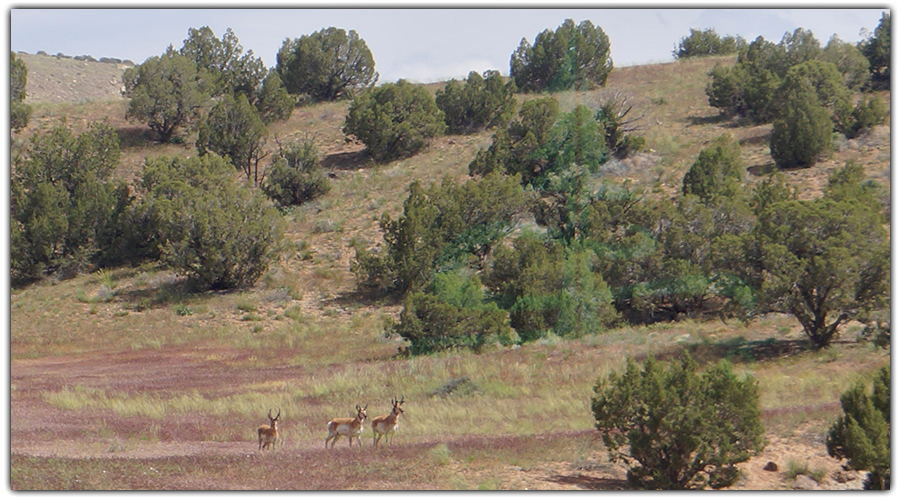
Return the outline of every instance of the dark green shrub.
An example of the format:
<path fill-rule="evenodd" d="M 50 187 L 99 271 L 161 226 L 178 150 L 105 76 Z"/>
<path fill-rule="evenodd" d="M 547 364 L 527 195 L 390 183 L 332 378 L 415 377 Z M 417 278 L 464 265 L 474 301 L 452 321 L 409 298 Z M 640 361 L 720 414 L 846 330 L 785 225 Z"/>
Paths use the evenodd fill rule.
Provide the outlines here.
<path fill-rule="evenodd" d="M 410 193 L 404 204 L 403 214 L 396 220 L 384 213 L 380 223 L 384 236 L 384 249 L 378 254 L 360 248 L 350 270 L 357 276 L 357 286 L 361 290 L 403 295 L 410 291 L 423 290 L 439 270 L 456 268 L 468 264 L 471 259 L 477 267 L 489 255 L 493 246 L 511 231 L 527 208 L 528 200 L 516 176 L 509 177 L 494 173 L 487 176 L 458 185 L 448 177 L 441 185 L 433 185 L 427 190 L 414 182 L 410 187 Z"/>
<path fill-rule="evenodd" d="M 546 30 L 537 35 L 533 45 L 523 38 L 510 60 L 510 76 L 515 82 L 517 88 L 526 92 L 555 92 L 572 89 L 585 90 L 604 85 L 613 67 L 610 51 L 609 39 L 600 27 L 596 27 L 588 20 L 583 21 L 576 26 L 572 19 L 568 19 L 554 32 Z"/>
<path fill-rule="evenodd" d="M 259 190 L 234 182 L 233 169 L 227 161 L 214 154 L 208 154 L 201 157 L 171 159 L 164 157 L 147 160 L 142 183 L 146 190 L 145 209 L 161 248 L 161 259 L 174 270 L 187 276 L 200 289 L 227 289 L 249 286 L 256 282 L 280 254 L 283 231 L 283 223 L 279 213 Z"/>
<path fill-rule="evenodd" d="M 301 142 L 289 144 L 286 148 L 279 146 L 279 150 L 274 155 L 265 182 L 262 187 L 264 192 L 281 206 L 299 205 L 326 194 L 330 189 L 330 184 L 327 177 L 322 170 L 318 151 L 312 140 L 305 140 Z"/>
<path fill-rule="evenodd" d="M 592 333 L 598 333 L 617 319 L 612 303 L 612 295 L 597 268 L 596 258 L 591 251 L 571 251 L 554 241 L 544 241 L 534 236 L 527 235 L 516 238 L 512 248 L 504 247 L 497 251 L 486 283 L 495 301 L 503 308 L 509 311 L 510 323 L 523 340 L 534 340 L 551 331 L 562 337 L 578 337 Z"/>
<path fill-rule="evenodd" d="M 878 125 L 884 124 L 889 114 L 889 111 L 881 98 L 877 95 L 873 95 L 868 97 L 864 97 L 853 109 L 848 125 L 842 130 L 847 138 L 855 138 L 867 131 Z"/>
<path fill-rule="evenodd" d="M 505 85 L 499 72 L 488 70 L 483 76 L 471 71 L 464 85 L 452 79 L 442 90 L 438 90 L 435 96 L 436 105 L 444 114 L 450 133 L 458 134 L 462 133 L 467 134 L 486 128 L 506 126 L 513 115 L 517 104 L 514 95 L 516 90 L 514 80 L 509 80 Z"/>
<path fill-rule="evenodd" d="M 869 471 L 863 487 L 868 490 L 890 490 L 891 451 L 890 406 L 891 396 L 890 367 L 886 366 L 877 371 L 870 394 L 866 389 L 865 384 L 859 383 L 846 392 L 841 397 L 842 414 L 829 430 L 826 441 L 827 448 L 829 455 L 840 460 L 847 459 L 847 463 L 852 469 Z"/>
<path fill-rule="evenodd" d="M 797 88 L 789 90 L 783 101 L 783 106 L 778 119 L 774 121 L 770 141 L 770 151 L 777 167 L 782 169 L 800 167 L 809 167 L 816 163 L 820 155 L 829 153 L 832 148 L 832 136 L 834 125 L 828 110 L 819 103 L 813 86 L 806 80 L 799 80 Z"/>
<path fill-rule="evenodd" d="M 262 83 L 254 94 L 252 102 L 258 111 L 262 120 L 266 124 L 270 124 L 278 120 L 288 120 L 292 113 L 296 99 L 290 95 L 284 87 L 277 72 L 271 71 L 264 79 Z"/>
<path fill-rule="evenodd" d="M 878 25 L 875 29 L 874 34 L 870 38 L 859 43 L 858 48 L 869 61 L 872 81 L 872 87 L 876 89 L 890 89 L 891 48 L 891 14 L 888 12 L 883 13 Z"/>
<path fill-rule="evenodd" d="M 242 94 L 251 100 L 267 75 L 268 71 L 262 59 L 254 56 L 251 49 L 246 54 L 231 28 L 227 28 L 221 39 L 217 38 L 214 33 L 207 25 L 198 29 L 190 28 L 179 53 L 194 62 L 198 70 L 205 73 L 212 80 L 213 86 L 211 92 L 213 96 L 229 94 Z"/>
<path fill-rule="evenodd" d="M 11 52 L 10 65 L 10 110 L 11 128 L 15 133 L 27 126 L 32 111 L 30 106 L 25 104 L 27 81 L 27 67 L 22 59 L 18 58 L 14 52 Z"/>
<path fill-rule="evenodd" d="M 697 159 L 683 178 L 683 194 L 698 196 L 703 202 L 708 202 L 719 196 L 731 197 L 735 196 L 741 187 L 743 181 L 744 169 L 740 145 L 729 133 L 718 137 L 706 148 L 702 149 Z"/>
<path fill-rule="evenodd" d="M 733 54 L 737 52 L 746 42 L 740 37 L 735 37 L 729 36 L 721 37 L 711 28 L 700 30 L 691 28 L 690 35 L 682 38 L 673 51 L 673 56 L 677 59 L 681 59 L 693 57 L 714 56 L 719 56 Z"/>
<path fill-rule="evenodd" d="M 275 68 L 289 93 L 309 96 L 312 101 L 330 101 L 351 98 L 358 92 L 374 87 L 379 75 L 375 72 L 375 61 L 366 43 L 355 30 L 346 31 L 335 27 L 330 27 L 292 40 L 286 38 L 277 55 Z"/>
<path fill-rule="evenodd" d="M 844 84 L 850 89 L 855 91 L 864 87 L 869 81 L 870 75 L 869 66 L 869 62 L 856 46 L 850 43 L 844 42 L 834 34 L 826 46 L 822 53 L 822 60 L 833 63 L 844 78 Z"/>
<path fill-rule="evenodd" d="M 792 315 L 802 324 L 805 334 L 817 349 L 828 346 L 835 337 L 839 327 L 871 310 L 883 308 L 888 295 L 890 250 L 889 239 L 883 228 L 884 216 L 869 204 L 854 197 L 839 195 L 835 198 L 826 197 L 814 200 L 789 200 L 770 204 L 762 212 L 753 233 L 756 248 L 748 255 L 764 273 L 759 278 L 760 312 L 784 312 Z"/>
<path fill-rule="evenodd" d="M 481 283 L 476 274 L 467 277 L 455 272 L 437 273 L 428 293 L 416 292 L 409 294 L 400 315 L 400 321 L 393 330 L 409 342 L 409 353 L 413 355 L 427 354 L 448 349 L 466 348 L 479 352 L 486 346 L 494 343 L 511 344 L 515 339 L 515 334 L 510 330 L 508 315 L 492 303 L 485 303 Z"/>
<path fill-rule="evenodd" d="M 400 79 L 397 83 L 384 85 L 364 92 L 355 98 L 351 104 L 342 131 L 348 136 L 353 136 L 366 145 L 368 154 L 378 161 L 383 162 L 414 155 L 426 147 L 428 139 L 443 134 L 446 129 L 443 113 L 438 108 L 433 98 L 426 88 L 420 85 L 415 85 Z"/>
<path fill-rule="evenodd" d="M 235 167 L 243 172 L 248 180 L 258 186 L 263 180 L 265 173 L 260 171 L 259 163 L 268 154 L 264 149 L 268 131 L 257 110 L 249 102 L 245 95 L 239 94 L 235 97 L 226 93 L 212 109 L 207 118 L 200 127 L 196 146 L 200 156 L 212 151 L 229 159 Z"/>
<path fill-rule="evenodd" d="M 130 99 L 126 117 L 145 122 L 156 135 L 159 142 L 168 142 L 179 128 L 191 125 L 199 118 L 202 107 L 207 103 L 214 88 L 204 72 L 198 71 L 196 64 L 189 58 L 178 53 L 170 47 L 163 55 L 149 58 L 142 64 L 126 70 L 123 76 L 126 97 Z"/>
<path fill-rule="evenodd" d="M 666 367 L 649 357 L 641 368 L 630 358 L 623 374 L 614 373 L 598 380 L 591 403 L 597 429 L 603 433 L 603 440 L 613 461 L 637 462 L 628 471 L 627 480 L 630 487 L 641 489 L 666 490 L 721 488 L 731 485 L 739 478 L 740 472 L 736 465 L 761 452 L 765 445 L 760 417 L 758 383 L 750 377 L 738 378 L 725 361 L 698 374 L 698 364 L 685 354 L 685 358 Z"/>
<path fill-rule="evenodd" d="M 123 256 L 117 254 L 115 243 L 123 230 L 122 218 L 132 200 L 125 182 L 113 182 L 109 177 L 118 164 L 120 153 L 117 134 L 108 124 L 92 123 L 86 132 L 74 136 L 63 122 L 45 133 L 33 136 L 24 153 L 13 158 L 14 169 L 11 179 L 11 213 L 12 237 L 11 256 L 13 281 L 17 283 L 33 280 L 45 273 L 66 270 L 67 275 L 102 262 L 119 262 Z"/>

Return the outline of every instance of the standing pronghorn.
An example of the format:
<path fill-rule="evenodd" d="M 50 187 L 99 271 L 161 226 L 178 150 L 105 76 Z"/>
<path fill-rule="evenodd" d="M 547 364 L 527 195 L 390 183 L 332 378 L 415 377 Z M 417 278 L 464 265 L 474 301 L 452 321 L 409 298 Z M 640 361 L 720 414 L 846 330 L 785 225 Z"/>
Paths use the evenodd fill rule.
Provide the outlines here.
<path fill-rule="evenodd" d="M 345 435 L 349 437 L 351 448 L 354 436 L 361 447 L 360 436 L 364 429 L 364 422 L 367 417 L 366 409 L 368 405 L 362 408 L 356 404 L 357 416 L 354 418 L 335 418 L 328 423 L 328 430 L 329 434 L 325 441 L 325 447 L 328 448 L 328 443 L 331 439 L 331 448 L 333 448 L 336 441 L 340 436 Z"/>
<path fill-rule="evenodd" d="M 274 450 L 278 436 L 277 423 L 281 412 L 280 408 L 277 415 L 273 418 L 271 415 L 271 410 L 270 408 L 267 415 L 270 422 L 270 425 L 263 425 L 258 428 L 259 450 L 266 449 L 270 447 Z"/>
<path fill-rule="evenodd" d="M 393 441 L 394 432 L 398 427 L 398 422 L 400 414 L 404 411 L 400 406 L 404 403 L 405 397 L 401 397 L 399 401 L 393 398 L 391 399 L 392 409 L 388 415 L 378 416 L 372 420 L 372 428 L 374 432 L 373 441 L 375 447 L 383 436 L 388 444 Z"/>

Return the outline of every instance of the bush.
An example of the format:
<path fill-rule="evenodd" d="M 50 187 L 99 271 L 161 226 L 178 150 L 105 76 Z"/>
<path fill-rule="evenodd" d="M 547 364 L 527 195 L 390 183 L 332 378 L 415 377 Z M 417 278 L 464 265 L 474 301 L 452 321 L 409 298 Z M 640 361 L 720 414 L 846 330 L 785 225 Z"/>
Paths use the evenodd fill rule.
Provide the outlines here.
<path fill-rule="evenodd" d="M 15 53 L 11 51 L 10 66 L 10 110 L 11 128 L 15 133 L 27 126 L 32 111 L 30 106 L 25 104 L 27 81 L 27 67 L 22 59 L 17 57 Z"/>
<path fill-rule="evenodd" d="M 714 56 L 728 55 L 736 53 L 746 42 L 740 37 L 735 37 L 729 36 L 721 37 L 711 28 L 700 30 L 691 28 L 690 35 L 682 38 L 673 52 L 673 56 L 677 59 L 681 59 L 693 57 Z"/>
<path fill-rule="evenodd" d="M 200 116 L 200 111 L 207 101 L 213 88 L 203 72 L 198 71 L 196 64 L 189 58 L 178 53 L 170 47 L 163 55 L 149 58 L 139 66 L 127 69 L 123 75 L 126 97 L 130 99 L 125 118 L 133 118 L 147 123 L 149 127 L 156 135 L 159 142 L 168 142 L 178 128 L 192 124 Z"/>
<path fill-rule="evenodd" d="M 857 47 L 868 60 L 870 65 L 872 84 L 873 89 L 890 89 L 891 49 L 891 13 L 883 13 L 878 25 L 875 29 L 873 36 L 866 40 L 861 41 Z"/>
<path fill-rule="evenodd" d="M 601 378 L 595 387 L 591 407 L 611 460 L 623 460 L 629 464 L 636 462 L 628 471 L 627 480 L 631 488 L 666 490 L 721 488 L 734 484 L 740 474 L 736 464 L 746 461 L 764 448 L 764 430 L 760 419 L 758 383 L 750 377 L 738 378 L 725 361 L 698 374 L 696 362 L 686 355 L 684 359 L 666 368 L 651 357 L 647 358 L 642 369 L 630 358 L 623 374 L 612 373 L 606 378 Z"/>
<path fill-rule="evenodd" d="M 513 248 L 503 247 L 498 250 L 486 282 L 494 300 L 510 313 L 510 323 L 523 340 L 534 340 L 551 331 L 561 337 L 575 338 L 592 333 L 598 333 L 618 318 L 612 306 L 612 296 L 604 280 L 596 268 L 596 258 L 591 251 L 570 251 L 555 241 L 544 241 L 534 236 L 526 235 L 518 238 L 513 242 Z"/>
<path fill-rule="evenodd" d="M 844 127 L 843 132 L 847 138 L 855 138 L 867 131 L 878 125 L 884 124 L 889 114 L 889 112 L 883 100 L 877 94 L 861 99 L 852 112 L 848 127 Z"/>
<path fill-rule="evenodd" d="M 385 249 L 379 254 L 359 248 L 351 269 L 357 276 L 357 285 L 361 290 L 403 295 L 410 291 L 420 291 L 428 286 L 437 270 L 461 267 L 473 260 L 477 266 L 486 259 L 495 244 L 514 228 L 520 215 L 526 210 L 528 201 L 518 178 L 493 174 L 458 185 L 448 177 L 440 186 L 432 185 L 427 191 L 417 183 L 410 184 L 410 194 L 405 201 L 403 215 L 395 221 L 387 214 L 383 215 L 380 224 L 384 235 Z"/>
<path fill-rule="evenodd" d="M 885 307 L 889 292 L 890 248 L 889 239 L 883 227 L 885 217 L 864 199 L 866 190 L 855 190 L 861 197 L 853 196 L 851 190 L 832 185 L 825 197 L 814 200 L 787 200 L 769 204 L 761 212 L 753 234 L 755 248 L 752 252 L 754 265 L 764 272 L 757 278 L 761 297 L 760 313 L 777 311 L 793 315 L 802 325 L 805 333 L 816 348 L 826 348 L 835 337 L 839 327 L 854 319 L 863 317 L 867 312 Z M 841 175 L 852 182 L 854 175 Z"/>
<path fill-rule="evenodd" d="M 485 128 L 506 126 L 514 113 L 517 104 L 514 96 L 516 89 L 513 79 L 505 84 L 499 72 L 488 70 L 482 76 L 475 72 L 470 72 L 464 86 L 454 79 L 447 83 L 443 90 L 438 90 L 435 96 L 436 105 L 444 114 L 450 132 L 457 134 L 462 133 L 469 134 Z"/>
<path fill-rule="evenodd" d="M 801 80 L 796 89 L 792 89 L 784 99 L 781 113 L 774 123 L 770 140 L 770 151 L 777 167 L 782 169 L 800 167 L 810 167 L 816 163 L 820 155 L 830 152 L 832 148 L 832 136 L 834 125 L 828 110 L 819 104 L 814 88 L 808 81 Z"/>
<path fill-rule="evenodd" d="M 234 182 L 233 169 L 228 162 L 214 154 L 208 154 L 202 157 L 180 158 L 171 159 L 164 157 L 148 160 L 145 166 L 142 183 L 146 190 L 145 207 L 154 233 L 153 238 L 160 242 L 163 262 L 178 272 L 188 276 L 197 288 L 218 290 L 250 286 L 264 274 L 270 264 L 279 256 L 283 231 L 281 216 L 258 190 Z"/>
<path fill-rule="evenodd" d="M 67 269 L 76 272 L 90 265 L 106 261 L 118 262 L 121 257 L 112 250 L 123 229 L 122 217 L 131 201 L 128 187 L 123 183 L 110 180 L 111 173 L 118 165 L 120 153 L 117 134 L 108 124 L 92 123 L 84 133 L 74 137 L 64 122 L 45 133 L 33 136 L 24 154 L 14 158 L 11 182 L 11 216 L 12 234 L 11 259 L 13 280 L 18 283 L 36 279 L 43 273 Z"/>
<path fill-rule="evenodd" d="M 843 414 L 832 426 L 827 435 L 826 444 L 829 455 L 838 459 L 847 459 L 848 466 L 854 469 L 869 471 L 863 487 L 868 490 L 890 490 L 891 453 L 890 448 L 891 441 L 890 418 L 890 366 L 885 366 L 878 371 L 875 377 L 871 393 L 867 392 L 865 385 L 860 382 L 841 396 L 841 403 Z"/>
<path fill-rule="evenodd" d="M 450 272 L 437 275 L 432 286 L 432 293 L 413 292 L 407 298 L 400 316 L 400 323 L 394 327 L 395 332 L 409 342 L 409 353 L 413 355 L 427 354 L 448 349 L 466 348 L 478 352 L 491 343 L 499 342 L 505 344 L 511 344 L 515 335 L 510 331 L 508 315 L 491 303 L 484 303 L 481 283 L 476 274 L 464 279 L 457 273 Z"/>
<path fill-rule="evenodd" d="M 484 175 L 491 172 L 498 172 L 510 174 L 518 172 L 523 173 L 522 182 L 527 185 L 544 167 L 542 160 L 536 158 L 538 150 L 549 139 L 551 131 L 559 116 L 559 101 L 552 96 L 525 101 L 519 111 L 519 118 L 511 123 L 506 130 L 499 131 L 494 135 L 492 145 L 486 150 L 479 150 L 469 166 L 469 175 Z"/>
<path fill-rule="evenodd" d="M 617 93 L 606 100 L 596 112 L 595 119 L 603 129 L 607 147 L 614 157 L 623 159 L 643 149 L 645 142 L 644 138 L 633 134 L 638 128 L 633 124 L 640 118 L 632 119 L 625 118 L 633 108 L 625 95 Z"/>
<path fill-rule="evenodd" d="M 702 149 L 697 159 L 683 178 L 683 194 L 697 196 L 704 202 L 709 202 L 719 196 L 731 197 L 736 195 L 740 189 L 743 181 L 744 168 L 740 145 L 729 133 L 715 139 L 711 145 L 706 148 Z"/>
<path fill-rule="evenodd" d="M 330 101 L 351 98 L 358 92 L 374 87 L 379 75 L 375 72 L 375 61 L 365 41 L 353 30 L 348 31 L 332 27 L 292 40 L 286 38 L 277 55 L 275 70 L 279 75 L 289 93 L 305 95 L 314 101 Z"/>
<path fill-rule="evenodd" d="M 279 146 L 279 150 L 275 154 L 265 182 L 263 186 L 264 192 L 281 206 L 299 205 L 326 194 L 330 189 L 330 184 L 326 175 L 322 172 L 318 150 L 312 140 L 305 140 L 299 143 L 293 143 L 285 147 Z"/>
<path fill-rule="evenodd" d="M 268 131 L 257 111 L 249 102 L 245 95 L 239 94 L 235 97 L 226 93 L 212 109 L 207 118 L 200 127 L 196 147 L 201 156 L 211 151 L 228 158 L 237 169 L 241 170 L 254 185 L 259 185 L 265 177 L 265 172 L 260 172 L 259 163 L 268 154 L 264 150 Z"/>
<path fill-rule="evenodd" d="M 402 79 L 394 84 L 387 84 L 364 92 L 351 103 L 342 131 L 348 136 L 354 136 L 366 145 L 368 154 L 378 161 L 384 162 L 416 154 L 427 146 L 427 139 L 443 134 L 446 129 L 443 112 L 436 105 L 434 99 L 425 87 L 412 84 Z"/>
<path fill-rule="evenodd" d="M 613 67 L 610 51 L 609 39 L 600 27 L 596 27 L 588 19 L 576 25 L 571 19 L 567 19 L 554 33 L 547 29 L 537 35 L 533 47 L 524 37 L 510 59 L 510 76 L 515 82 L 517 88 L 526 92 L 557 92 L 571 89 L 586 90 L 605 85 L 607 78 Z"/>
<path fill-rule="evenodd" d="M 214 33 L 207 25 L 198 29 L 190 28 L 179 53 L 194 62 L 198 70 L 209 76 L 213 84 L 212 95 L 217 96 L 231 94 L 242 94 L 250 100 L 261 85 L 268 72 L 262 59 L 253 56 L 253 50 L 244 53 L 237 37 L 231 29 L 227 28 L 221 39 L 217 38 Z"/>

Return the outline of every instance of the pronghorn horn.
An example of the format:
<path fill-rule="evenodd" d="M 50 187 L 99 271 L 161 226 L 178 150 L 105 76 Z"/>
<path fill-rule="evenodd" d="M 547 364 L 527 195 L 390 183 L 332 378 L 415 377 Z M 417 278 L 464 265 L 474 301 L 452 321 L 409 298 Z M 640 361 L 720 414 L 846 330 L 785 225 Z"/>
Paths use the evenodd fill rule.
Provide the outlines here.
<path fill-rule="evenodd" d="M 278 413 L 275 418 L 276 421 L 280 416 L 281 410 L 279 407 Z"/>
<path fill-rule="evenodd" d="M 272 418 L 271 413 L 271 407 L 268 411 L 267 415 L 270 420 Z"/>

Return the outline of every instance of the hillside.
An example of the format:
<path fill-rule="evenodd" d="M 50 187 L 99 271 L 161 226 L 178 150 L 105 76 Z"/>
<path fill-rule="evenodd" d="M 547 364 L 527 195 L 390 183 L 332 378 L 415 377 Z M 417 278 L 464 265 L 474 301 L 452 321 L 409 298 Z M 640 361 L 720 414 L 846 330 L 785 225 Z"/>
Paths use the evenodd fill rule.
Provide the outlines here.
<path fill-rule="evenodd" d="M 808 467 L 822 489 L 861 488 L 861 476 L 845 470 L 825 452 L 824 433 L 840 411 L 839 394 L 890 360 L 890 351 L 855 342 L 861 325 L 849 325 L 833 349 L 817 352 L 798 347 L 804 334 L 794 318 L 775 314 L 746 324 L 736 321 L 684 321 L 624 327 L 575 340 L 547 339 L 514 348 L 498 348 L 480 355 L 461 352 L 410 358 L 396 356 L 403 340 L 385 336 L 384 324 L 399 317 L 400 305 L 359 298 L 350 268 L 354 243 L 370 247 L 381 243 L 380 214 L 399 215 L 411 181 L 439 182 L 446 174 L 462 181 L 477 150 L 491 144 L 491 133 L 441 137 L 415 157 L 378 166 L 365 158 L 361 145 L 346 142 L 341 130 L 348 102 L 296 108 L 289 121 L 269 126 L 273 138 L 315 137 L 334 186 L 326 196 L 286 213 L 288 248 L 279 262 L 249 291 L 187 293 L 182 278 L 157 264 L 92 272 L 69 279 L 52 278 L 10 293 L 11 488 L 26 489 L 623 489 L 626 467 L 610 461 L 594 427 L 589 402 L 598 377 L 622 368 L 627 356 L 669 358 L 687 349 L 704 362 L 729 357 L 738 373 L 749 373 L 759 380 L 768 445 L 764 453 L 741 466 L 746 475 L 733 489 L 791 489 L 790 465 Z M 709 69 L 730 58 L 711 58 L 615 69 L 605 89 L 558 94 L 563 111 L 582 104 L 596 105 L 613 92 L 627 93 L 647 142 L 646 152 L 603 166 L 606 178 L 645 189 L 648 196 L 669 196 L 680 191 L 683 176 L 707 142 L 727 131 L 740 139 L 750 186 L 774 168 L 766 141 L 772 125 L 755 126 L 720 118 L 703 93 Z M 94 120 L 106 120 L 118 131 L 123 155 L 116 175 L 133 182 L 146 157 L 196 154 L 190 137 L 183 145 L 153 143 L 143 124 L 125 121 L 126 100 L 120 97 L 121 66 L 26 55 L 32 122 L 14 140 L 14 146 L 63 119 L 77 132 Z M 854 141 L 842 141 L 836 154 L 812 168 L 786 173 L 803 198 L 819 197 L 830 173 L 852 159 L 865 166 L 867 177 L 890 187 L 890 123 Z M 341 439 L 334 450 L 323 450 L 327 421 L 368 403 L 370 417 L 388 412 L 390 398 L 405 396 L 405 413 L 394 445 L 375 450 L 367 429 L 361 449 L 350 449 Z M 269 408 L 281 408 L 283 441 L 275 452 L 257 452 L 256 433 Z M 769 460 L 779 465 L 777 473 L 762 470 Z"/>

